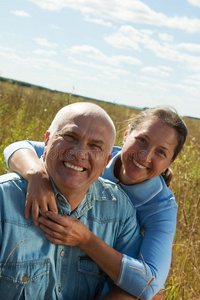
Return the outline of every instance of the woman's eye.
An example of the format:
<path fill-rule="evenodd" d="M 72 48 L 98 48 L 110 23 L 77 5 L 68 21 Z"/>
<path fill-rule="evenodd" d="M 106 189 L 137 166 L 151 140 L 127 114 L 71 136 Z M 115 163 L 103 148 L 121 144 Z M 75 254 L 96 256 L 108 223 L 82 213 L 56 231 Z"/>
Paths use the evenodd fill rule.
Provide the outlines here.
<path fill-rule="evenodd" d="M 160 154 L 158 155 L 160 155 L 164 157 L 166 156 L 164 151 L 160 149 L 156 151 Z"/>

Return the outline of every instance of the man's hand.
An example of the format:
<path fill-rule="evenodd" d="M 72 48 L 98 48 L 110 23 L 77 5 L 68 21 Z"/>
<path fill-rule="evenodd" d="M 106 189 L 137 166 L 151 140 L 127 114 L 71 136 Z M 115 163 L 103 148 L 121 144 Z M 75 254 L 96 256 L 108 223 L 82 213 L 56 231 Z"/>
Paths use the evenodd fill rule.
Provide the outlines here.
<path fill-rule="evenodd" d="M 44 217 L 39 217 L 40 228 L 46 233 L 46 236 L 49 241 L 55 244 L 59 244 L 63 245 L 74 246 L 82 247 L 84 243 L 86 243 L 90 237 L 91 233 L 87 227 L 80 221 L 77 219 L 73 217 L 67 216 L 62 216 L 57 214 L 50 211 L 46 212 L 46 218 Z"/>

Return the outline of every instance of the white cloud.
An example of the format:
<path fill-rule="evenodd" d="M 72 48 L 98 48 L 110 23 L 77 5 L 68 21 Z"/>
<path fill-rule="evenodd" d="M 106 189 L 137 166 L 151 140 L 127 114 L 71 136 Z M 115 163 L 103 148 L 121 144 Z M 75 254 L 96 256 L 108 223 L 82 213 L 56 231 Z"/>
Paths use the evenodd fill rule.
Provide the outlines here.
<path fill-rule="evenodd" d="M 42 55 L 48 57 L 54 56 L 58 54 L 56 52 L 52 50 L 53 51 L 48 51 L 41 49 L 37 49 L 33 51 L 34 53 L 38 55 Z"/>
<path fill-rule="evenodd" d="M 186 43 L 181 43 L 176 46 L 180 49 L 183 49 L 188 51 L 191 52 L 200 52 L 200 44 Z"/>
<path fill-rule="evenodd" d="M 106 19 L 111 20 L 117 21 L 121 21 L 158 26 L 164 26 L 170 28 L 175 28 L 179 29 L 184 30 L 191 33 L 200 32 L 200 19 L 195 18 L 181 17 L 175 16 L 169 17 L 161 12 L 157 12 L 152 9 L 147 5 L 141 1 L 137 0 L 95 0 L 96 1 L 87 0 L 29 0 L 44 9 L 51 10 L 60 10 L 64 8 L 70 8 L 81 11 L 85 15 L 90 15 L 94 18 L 99 17 L 104 20 Z M 189 0 L 197 5 L 200 2 L 196 0 Z"/>
<path fill-rule="evenodd" d="M 60 27 L 54 24 L 50 24 L 50 27 L 55 30 L 59 30 L 60 28 Z"/>
<path fill-rule="evenodd" d="M 200 0 L 188 0 L 189 3 L 195 6 L 200 7 Z"/>
<path fill-rule="evenodd" d="M 166 60 L 171 61 L 178 63 L 184 63 L 187 69 L 197 72 L 200 70 L 200 57 L 190 55 L 183 50 L 195 49 L 196 51 L 200 48 L 195 44 L 188 44 L 186 43 L 182 44 L 168 43 L 157 40 L 151 32 L 144 32 L 146 31 L 136 29 L 131 26 L 122 26 L 117 32 L 106 37 L 106 41 L 114 47 L 119 48 L 123 48 L 128 50 L 132 49 L 134 51 L 138 50 L 142 51 L 147 49 L 152 51 L 156 57 Z"/>
<path fill-rule="evenodd" d="M 115 68 L 108 66 L 96 64 L 90 62 L 86 62 L 75 59 L 72 57 L 67 57 L 75 64 L 80 65 L 85 67 L 94 69 L 101 70 L 103 74 L 108 74 L 108 73 L 113 75 L 113 76 L 117 74 L 122 75 L 130 75 L 130 72 L 124 69 L 119 68 Z"/>
<path fill-rule="evenodd" d="M 13 48 L 8 47 L 4 47 L 0 46 L 0 50 L 2 50 L 8 52 L 13 52 Z"/>
<path fill-rule="evenodd" d="M 112 23 L 107 21 L 107 22 L 102 19 L 98 18 L 92 18 L 88 16 L 87 15 L 84 19 L 85 21 L 98 24 L 103 26 L 108 27 L 115 28 L 113 24 Z"/>
<path fill-rule="evenodd" d="M 31 17 L 30 14 L 29 14 L 26 12 L 22 10 L 15 10 L 17 11 L 12 11 L 11 13 L 17 16 L 23 17 L 27 17 L 30 18 Z"/>
<path fill-rule="evenodd" d="M 173 70 L 173 69 L 167 66 L 162 66 L 164 65 L 158 67 L 160 68 L 160 69 L 165 71 L 168 72 L 172 72 Z"/>
<path fill-rule="evenodd" d="M 156 67 L 158 68 L 154 67 L 145 67 L 140 70 L 143 72 L 149 74 L 152 76 L 153 75 L 160 77 L 169 77 L 170 75 L 169 73 L 163 70 L 161 69 L 163 68 Z"/>
<path fill-rule="evenodd" d="M 49 67 L 47 68 L 52 68 L 60 70 L 69 72 L 73 72 L 74 70 L 64 66 L 64 65 L 57 62 L 56 61 L 45 58 L 40 58 L 42 59 L 37 58 L 27 57 L 20 57 L 20 56 L 13 53 L 9 54 L 5 52 L 0 52 L 0 56 L 1 56 L 13 62 L 13 66 L 16 65 L 24 66 L 27 68 L 31 68 L 42 69 Z"/>
<path fill-rule="evenodd" d="M 102 62 L 105 64 L 116 66 L 120 65 L 121 63 L 125 63 L 131 65 L 140 65 L 142 64 L 140 60 L 131 56 L 117 55 L 108 56 L 104 54 L 100 51 L 94 47 L 86 45 L 82 45 L 84 46 L 75 46 L 71 47 L 68 51 L 72 54 L 85 55 L 83 56 L 88 57 L 97 60 L 98 62 Z"/>
<path fill-rule="evenodd" d="M 160 33 L 159 35 L 158 33 L 158 36 L 162 41 L 167 42 L 172 42 L 174 39 L 174 37 L 168 34 L 164 33 Z"/>
<path fill-rule="evenodd" d="M 58 46 L 58 44 L 56 43 L 51 43 L 46 40 L 48 39 L 42 38 L 34 38 L 33 40 L 38 44 L 41 46 L 49 47 L 50 48 L 54 48 Z"/>

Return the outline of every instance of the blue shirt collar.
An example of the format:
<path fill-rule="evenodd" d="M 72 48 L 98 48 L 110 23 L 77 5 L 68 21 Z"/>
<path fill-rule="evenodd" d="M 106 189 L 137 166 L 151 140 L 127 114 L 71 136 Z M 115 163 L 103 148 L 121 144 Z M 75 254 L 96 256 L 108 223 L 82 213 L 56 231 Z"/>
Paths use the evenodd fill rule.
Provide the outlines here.
<path fill-rule="evenodd" d="M 119 184 L 129 197 L 136 208 L 148 202 L 158 194 L 163 188 L 163 183 L 162 176 L 158 176 L 147 180 L 141 183 L 132 185 L 125 185 L 120 182 L 119 181 L 115 176 L 114 173 L 114 168 L 116 161 L 120 156 L 121 158 L 121 149 L 119 152 L 119 148 L 117 149 L 113 149 L 115 150 L 113 154 L 113 156 L 109 163 L 106 172 L 108 173 L 105 175 L 109 176 L 109 180 L 110 180 L 118 184 Z"/>

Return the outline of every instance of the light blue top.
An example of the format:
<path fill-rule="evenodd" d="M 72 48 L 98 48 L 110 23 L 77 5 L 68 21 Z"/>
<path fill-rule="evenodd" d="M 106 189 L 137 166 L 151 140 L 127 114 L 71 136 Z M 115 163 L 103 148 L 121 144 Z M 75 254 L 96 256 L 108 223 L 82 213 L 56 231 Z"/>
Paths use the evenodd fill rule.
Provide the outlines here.
<path fill-rule="evenodd" d="M 94 300 L 101 293 L 104 285 L 108 278 L 107 276 L 97 264 L 86 255 L 80 248 L 53 244 L 46 239 L 45 234 L 39 227 L 34 226 L 32 218 L 25 219 L 24 215 L 27 187 L 27 181 L 15 173 L 12 173 L 0 176 L 0 287 L 0 299 L 5 300 L 9 299 L 32 300 Z M 96 235 L 102 239 L 112 247 L 119 251 L 136 257 L 141 243 L 141 237 L 139 233 L 139 228 L 134 207 L 123 190 L 111 182 L 100 178 L 95 183 L 91 185 L 85 197 L 76 209 L 72 212 L 69 204 L 66 198 L 54 186 L 55 196 L 57 202 L 59 214 L 73 216 L 77 218 L 82 222 Z M 24 241 L 22 240 L 27 239 L 23 242 L 12 252 L 19 242 Z"/>
<path fill-rule="evenodd" d="M 138 260 L 124 254 L 122 263 L 121 272 L 117 284 L 122 288 L 131 294 L 137 296 L 139 290 L 144 290 L 143 294 L 139 297 L 142 299 L 151 299 L 153 295 L 163 288 L 170 268 L 173 240 L 176 228 L 177 206 L 174 196 L 166 185 L 162 176 L 158 176 L 142 183 L 129 186 L 121 184 L 121 186 L 128 195 L 136 208 L 140 226 L 144 235 L 143 240 L 138 257 Z M 6 148 L 4 153 L 7 163 L 11 154 L 21 148 L 27 148 L 36 152 L 39 157 L 43 154 L 44 148 L 44 143 L 38 142 L 23 141 L 12 144 Z M 104 178 L 106 178 L 113 182 L 118 183 L 113 171 L 116 159 L 121 155 L 121 148 L 117 147 L 113 147 L 113 156 L 104 173 Z M 147 288 L 147 284 L 153 276 L 155 277 L 151 284 Z M 135 268 L 142 270 L 146 274 L 145 278 L 140 271 L 139 273 Z M 145 261 L 145 267 L 143 261 Z M 140 254 L 144 257 L 142 258 Z"/>

